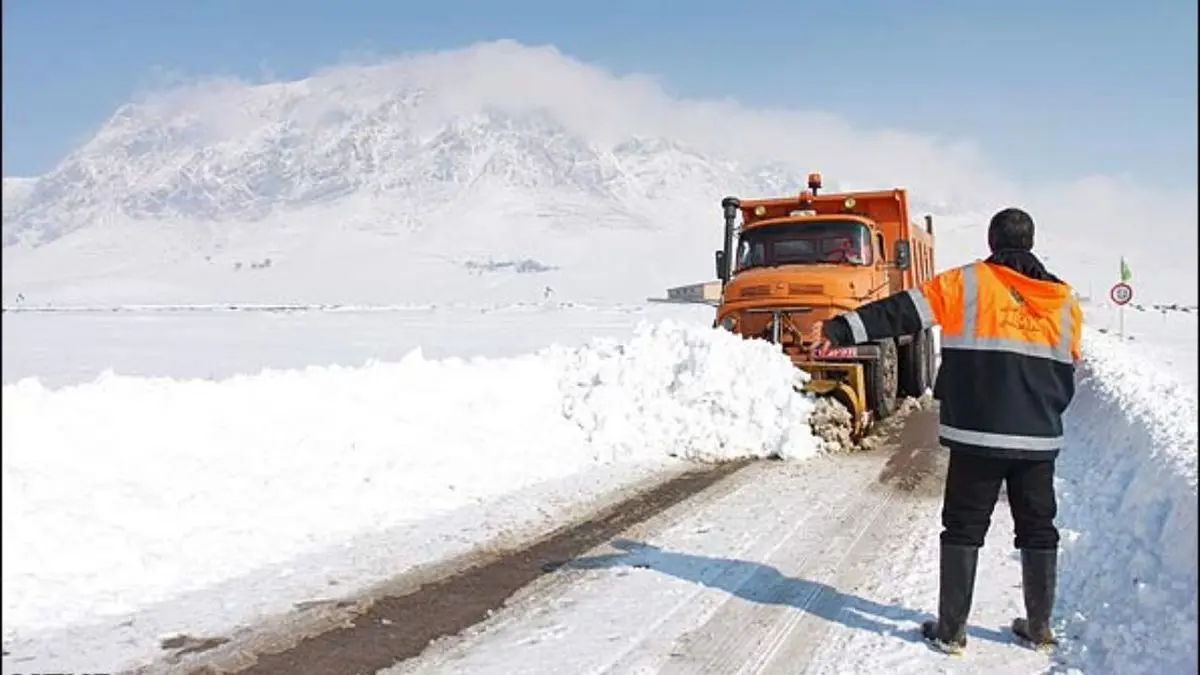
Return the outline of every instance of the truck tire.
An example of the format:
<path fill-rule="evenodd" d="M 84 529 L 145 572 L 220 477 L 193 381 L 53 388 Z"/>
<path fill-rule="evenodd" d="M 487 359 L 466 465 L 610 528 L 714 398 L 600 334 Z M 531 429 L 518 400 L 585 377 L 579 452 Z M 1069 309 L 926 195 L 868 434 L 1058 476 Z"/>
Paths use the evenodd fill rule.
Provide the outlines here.
<path fill-rule="evenodd" d="M 866 362 L 864 367 L 867 392 L 867 406 L 877 420 L 887 419 L 894 413 L 897 407 L 899 384 L 899 356 L 895 340 L 887 339 L 877 343 L 881 350 L 880 359 Z"/>
<path fill-rule="evenodd" d="M 911 342 L 900 349 L 899 368 L 900 395 L 907 397 L 918 398 L 924 394 L 925 390 L 932 386 L 934 371 L 934 353 L 932 336 L 928 329 L 915 334 Z"/>

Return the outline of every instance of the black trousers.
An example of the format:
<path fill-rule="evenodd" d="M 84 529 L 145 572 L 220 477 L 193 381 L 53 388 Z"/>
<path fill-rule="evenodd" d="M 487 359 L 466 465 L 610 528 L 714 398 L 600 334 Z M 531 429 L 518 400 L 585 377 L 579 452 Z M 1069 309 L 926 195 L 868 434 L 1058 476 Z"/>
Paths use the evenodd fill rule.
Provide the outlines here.
<path fill-rule="evenodd" d="M 1018 549 L 1048 550 L 1058 548 L 1059 534 L 1053 520 L 1058 512 L 1053 482 L 1055 461 L 1035 461 L 989 457 L 951 450 L 943 500 L 941 542 L 945 544 L 976 547 L 983 547 L 1002 482 L 1007 485 L 1007 494 L 1015 529 L 1014 546 Z"/>

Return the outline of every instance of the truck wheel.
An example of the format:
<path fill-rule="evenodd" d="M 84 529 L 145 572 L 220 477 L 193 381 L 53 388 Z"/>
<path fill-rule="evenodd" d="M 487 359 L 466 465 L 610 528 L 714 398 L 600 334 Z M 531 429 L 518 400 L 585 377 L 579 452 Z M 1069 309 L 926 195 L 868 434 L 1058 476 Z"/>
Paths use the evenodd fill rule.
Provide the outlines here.
<path fill-rule="evenodd" d="M 933 342 L 929 330 L 923 330 L 915 335 L 910 343 L 901 348 L 899 364 L 900 380 L 900 393 L 904 396 L 918 398 L 932 385 L 933 369 Z"/>
<path fill-rule="evenodd" d="M 895 340 L 888 339 L 877 343 L 882 350 L 879 360 L 866 362 L 865 367 L 868 406 L 877 420 L 883 420 L 891 416 L 896 411 L 899 379 L 898 366 L 899 359 Z"/>

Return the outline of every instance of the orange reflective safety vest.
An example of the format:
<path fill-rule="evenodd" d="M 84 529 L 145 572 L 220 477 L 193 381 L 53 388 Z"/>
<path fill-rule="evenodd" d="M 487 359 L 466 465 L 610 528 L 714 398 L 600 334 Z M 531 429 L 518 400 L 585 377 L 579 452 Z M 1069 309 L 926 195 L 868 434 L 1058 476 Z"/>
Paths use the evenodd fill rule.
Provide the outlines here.
<path fill-rule="evenodd" d="M 1063 444 L 1062 415 L 1075 394 L 1075 363 L 1079 360 L 1082 313 L 1070 287 L 1063 282 L 1031 278 L 998 263 L 978 262 L 941 273 L 921 286 L 866 305 L 833 320 L 845 322 L 845 330 L 826 329 L 826 337 L 850 336 L 849 342 L 860 343 L 916 333 L 937 324 L 941 326 L 941 363 L 933 390 L 940 406 L 939 440 L 950 449 L 1010 458 L 1053 459 Z"/>

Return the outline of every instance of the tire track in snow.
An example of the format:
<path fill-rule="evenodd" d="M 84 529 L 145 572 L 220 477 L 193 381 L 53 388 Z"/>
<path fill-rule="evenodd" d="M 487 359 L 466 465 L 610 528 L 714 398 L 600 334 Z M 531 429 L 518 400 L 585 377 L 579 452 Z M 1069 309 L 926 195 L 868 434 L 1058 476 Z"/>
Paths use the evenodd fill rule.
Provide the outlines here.
<path fill-rule="evenodd" d="M 689 570 L 695 574 L 686 580 L 674 579 L 670 589 L 663 589 L 663 575 L 642 569 L 638 557 L 652 548 L 645 544 L 607 556 L 608 547 L 599 548 L 563 567 L 557 577 L 508 607 L 506 612 L 462 635 L 456 644 L 447 644 L 395 669 L 394 673 L 560 673 L 601 673 L 621 668 L 638 660 L 637 648 L 658 635 L 677 633 L 700 623 L 729 597 L 722 588 L 739 587 L 754 570 L 730 564 L 738 559 L 759 557 L 778 542 L 770 533 L 783 521 L 775 520 L 795 494 L 762 493 L 760 475 L 776 470 L 797 470 L 774 462 L 753 465 L 726 480 L 726 495 L 703 494 L 623 533 L 627 537 L 652 540 L 651 533 L 664 531 L 708 549 L 706 553 L 736 556 L 731 561 L 705 557 Z M 656 602 L 613 606 L 606 586 L 615 582 L 621 586 L 620 596 L 655 597 Z M 592 640 L 594 647 L 539 657 L 568 639 Z M 820 509 L 805 511 L 794 527 L 803 527 L 807 519 L 825 515 Z M 727 506 L 745 515 L 735 521 L 719 514 Z M 671 645 L 654 642 L 654 646 L 667 650 Z M 580 629 L 588 630 L 588 636 L 579 636 Z M 534 663 L 545 664 L 540 670 Z"/>
<path fill-rule="evenodd" d="M 747 569 L 738 585 L 718 585 L 726 594 L 681 613 L 692 620 L 691 627 L 655 625 L 665 635 L 683 635 L 664 649 L 665 643 L 641 639 L 635 651 L 595 673 L 663 672 L 668 673 L 731 673 L 764 668 L 812 604 L 837 591 L 819 581 L 843 566 L 871 528 L 883 532 L 881 519 L 899 492 L 918 494 L 930 467 L 928 450 L 936 449 L 936 412 L 910 407 L 881 426 L 878 434 L 885 448 L 866 454 L 820 458 L 814 463 L 793 467 L 796 477 L 781 485 L 770 477 L 747 475 L 742 479 L 780 491 L 788 503 L 805 503 L 804 517 L 790 527 L 777 527 L 759 533 L 760 546 L 752 551 L 739 551 L 729 563 L 732 569 Z M 746 507 L 731 503 L 723 505 L 735 512 Z M 762 563 L 747 564 L 742 558 Z"/>
<path fill-rule="evenodd" d="M 785 651 L 795 630 L 778 629 L 804 614 L 797 605 L 819 612 L 827 596 L 841 597 L 838 590 L 809 578 L 831 579 L 859 557 L 857 552 L 875 547 L 874 531 L 891 536 L 880 523 L 896 521 L 885 516 L 914 493 L 896 500 L 896 495 L 912 489 L 889 484 L 889 461 L 897 454 L 884 450 L 854 455 L 816 458 L 802 463 L 759 463 L 726 481 L 727 494 L 681 506 L 671 518 L 659 517 L 622 534 L 627 538 L 598 549 L 560 570 L 558 583 L 548 584 L 511 604 L 498 616 L 388 673 L 638 673 L 659 672 L 665 667 L 696 673 L 696 661 L 712 660 L 712 651 L 702 653 L 699 647 L 729 636 L 754 636 L 742 649 L 751 656 L 766 645 Z M 722 630 L 706 636 L 702 629 L 721 623 Z M 713 617 L 735 617 L 725 623 Z"/>
<path fill-rule="evenodd" d="M 799 554 L 799 569 L 806 569 L 810 560 L 820 559 L 830 537 L 874 501 L 863 489 L 870 481 L 869 477 L 850 492 L 864 498 L 840 502 L 834 500 L 809 510 L 805 517 L 799 519 L 780 537 L 775 529 L 760 531 L 752 551 L 748 546 L 736 552 L 722 570 L 737 578 L 736 584 L 705 583 L 701 581 L 696 593 L 680 602 L 671 612 L 680 615 L 679 630 L 667 632 L 676 634 L 690 626 L 711 622 L 714 616 L 730 611 L 733 604 L 729 596 L 760 593 L 754 584 L 755 579 L 773 573 L 764 568 L 740 564 L 741 559 L 772 561 L 780 557 L 781 550 Z M 740 651 L 739 636 L 745 635 L 736 620 L 732 622 L 733 630 L 720 630 L 696 639 L 697 643 L 709 645 L 717 663 L 716 669 L 697 668 L 690 662 L 681 671 L 673 668 L 684 659 L 671 661 L 664 673 L 716 672 L 721 673 L 736 672 L 721 664 Z M 635 650 L 643 648 L 652 633 L 660 632 L 667 617 L 634 639 L 620 657 L 594 673 L 628 672 L 640 667 L 648 654 L 638 654 Z M 690 606 L 705 587 L 721 588 L 730 595 L 719 596 L 697 606 Z M 743 612 L 734 611 L 743 619 L 761 620 L 761 609 L 748 601 L 737 605 Z M 662 645 L 651 644 L 648 652 L 663 652 Z M 664 655 L 679 654 L 678 645 Z M 768 602 L 769 598 L 763 597 L 758 602 Z M 824 525 L 819 522 L 824 518 L 829 518 Z"/>
<path fill-rule="evenodd" d="M 933 672 L 987 675 L 1043 673 L 1052 666 L 1048 656 L 1016 646 L 1007 626 L 1012 617 L 1023 614 L 1019 558 L 1011 548 L 1013 530 L 1005 493 L 1001 492 L 985 547 L 981 552 L 974 601 L 968 628 L 969 646 L 964 658 L 948 658 L 927 648 L 918 635 L 919 621 L 933 617 L 936 610 L 938 586 L 939 495 L 944 479 L 929 480 L 932 471 L 924 471 L 924 486 L 916 489 L 933 499 L 927 502 L 896 500 L 897 511 L 888 516 L 893 522 L 912 523 L 905 537 L 884 537 L 877 547 L 867 548 L 856 566 L 847 567 L 832 582 L 845 593 L 887 599 L 898 598 L 907 609 L 886 610 L 882 630 L 855 630 L 858 608 L 852 603 L 838 602 L 846 596 L 827 597 L 798 625 L 794 639 L 777 662 L 789 673 L 839 674 L 883 671 L 892 675 L 922 675 Z M 936 417 L 914 419 L 915 424 L 906 429 L 906 447 L 912 447 L 926 437 L 936 438 Z M 834 616 L 822 630 L 812 624 L 817 616 Z M 937 455 L 943 463 L 946 455 L 939 450 Z"/>
<path fill-rule="evenodd" d="M 920 616 L 895 615 L 890 632 L 855 630 L 847 626 L 853 622 L 845 619 L 833 622 L 818 640 L 812 642 L 787 672 L 820 675 L 878 672 L 893 675 L 924 675 L 935 671 L 963 675 L 1026 675 L 1049 672 L 1053 665 L 1051 657 L 1015 645 L 1007 626 L 1012 617 L 1023 614 L 1019 560 L 1011 548 L 1013 532 L 1006 502 L 1002 499 L 997 506 L 987 544 L 981 552 L 974 603 L 968 627 L 968 652 L 960 658 L 949 658 L 926 647 L 917 634 L 918 619 L 932 618 L 936 608 L 938 587 L 937 537 L 941 527 L 937 519 L 919 515 L 920 506 L 911 506 L 897 518 L 919 522 L 907 538 L 890 540 L 873 553 L 872 561 L 864 567 L 872 573 L 837 580 L 845 592 L 880 597 L 901 597 L 907 607 L 924 609 Z M 854 612 L 854 607 L 842 607 L 841 613 Z"/>
<path fill-rule="evenodd" d="M 355 601 L 346 601 L 333 622 L 323 622 L 316 629 L 274 640 L 278 643 L 248 652 L 242 645 L 226 644 L 226 649 L 178 664 L 177 670 L 191 674 L 214 671 L 242 673 L 246 675 L 334 675 L 375 672 L 420 655 L 433 640 L 456 634 L 486 620 L 522 588 L 538 580 L 548 563 L 580 554 L 708 488 L 746 467 L 746 460 L 689 470 L 615 503 L 608 504 L 589 517 L 515 550 L 500 551 L 489 558 L 474 552 L 461 561 L 447 561 L 440 566 L 450 571 L 444 575 L 422 579 L 417 587 L 400 579 Z"/>
<path fill-rule="evenodd" d="M 758 672 L 782 645 L 798 617 L 826 591 L 821 585 L 805 585 L 798 594 L 782 573 L 784 569 L 795 570 L 791 578 L 813 581 L 813 572 L 834 569 L 846 559 L 850 549 L 843 544 L 847 538 L 857 541 L 891 499 L 891 493 L 883 496 L 869 488 L 871 477 L 864 481 L 860 478 L 849 491 L 860 498 L 830 504 L 828 510 L 837 514 L 823 525 L 809 529 L 794 528 L 776 540 L 762 559 L 765 566 L 754 569 L 743 586 L 733 590 L 735 597 L 740 591 L 752 596 L 753 600 L 736 597 L 722 604 L 700 629 L 683 636 L 680 642 L 690 646 L 688 654 L 674 658 L 661 672 L 669 674 Z M 755 630 L 747 632 L 744 626 L 755 625 Z M 864 524 L 854 527 L 856 521 Z"/>
<path fill-rule="evenodd" d="M 773 638 L 742 664 L 730 658 L 711 672 L 777 675 L 814 672 L 821 673 L 887 672 L 891 675 L 915 675 L 933 672 L 989 674 L 1041 673 L 1051 666 L 1047 656 L 1015 646 L 1007 629 L 1007 620 L 1022 613 L 1019 590 L 1003 594 L 1006 586 L 987 583 L 1001 573 L 1019 584 L 1019 566 L 1007 545 L 1012 541 L 1012 527 L 1003 498 L 998 504 L 989 544 L 981 555 L 975 605 L 969 628 L 970 643 L 966 657 L 952 660 L 927 648 L 918 635 L 919 622 L 935 615 L 937 587 L 937 543 L 940 526 L 938 497 L 943 481 L 939 475 L 935 481 L 930 459 L 946 460 L 936 441 L 936 414 L 916 414 L 900 435 L 900 447 L 893 451 L 887 467 L 900 457 L 915 474 L 905 488 L 932 499 L 897 499 L 894 490 L 883 497 L 875 509 L 848 528 L 844 539 L 830 544 L 829 565 L 808 568 L 816 581 L 815 590 L 797 610 L 778 614 L 769 629 Z M 735 621 L 713 631 L 742 635 Z"/>
<path fill-rule="evenodd" d="M 841 547 L 830 547 L 834 551 L 841 551 L 841 555 L 817 576 L 826 583 L 835 582 L 827 586 L 818 586 L 796 612 L 785 613 L 777 622 L 770 648 L 762 652 L 759 658 L 750 662 L 737 672 L 755 674 L 775 671 L 768 669 L 773 665 L 782 666 L 785 673 L 793 673 L 796 663 L 787 657 L 795 657 L 797 661 L 807 655 L 818 638 L 822 637 L 825 631 L 814 624 L 830 610 L 813 611 L 824 605 L 832 605 L 831 599 L 843 597 L 835 588 L 844 588 L 842 576 L 832 579 L 828 576 L 846 568 L 864 549 L 863 542 L 876 543 L 866 535 L 885 531 L 893 520 L 881 518 L 891 504 L 894 493 L 889 493 L 866 517 L 849 542 Z M 812 630 L 796 630 L 806 622 Z M 839 610 L 844 605 L 844 601 L 838 601 Z M 855 565 L 850 565 L 851 570 L 860 569 Z M 798 641 L 792 636 L 799 636 Z"/>
<path fill-rule="evenodd" d="M 693 647 L 667 665 L 661 673 L 736 673 L 795 672 L 830 625 L 829 621 L 849 602 L 842 591 L 864 572 L 863 556 L 891 536 L 891 527 L 905 510 L 897 489 L 879 486 L 877 482 L 903 474 L 905 468 L 917 473 L 900 481 L 903 492 L 917 491 L 926 476 L 923 452 L 934 452 L 936 440 L 929 446 L 930 411 L 916 411 L 889 441 L 890 449 L 870 455 L 868 469 L 844 490 L 853 497 L 842 500 L 838 517 L 822 527 L 796 538 L 794 531 L 784 535 L 766 560 L 752 602 L 729 601 L 707 624 L 681 640 Z M 885 452 L 889 459 L 878 472 Z M 906 466 L 895 465 L 898 457 Z"/>

